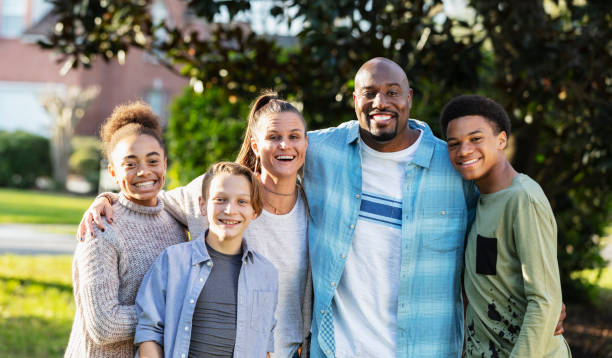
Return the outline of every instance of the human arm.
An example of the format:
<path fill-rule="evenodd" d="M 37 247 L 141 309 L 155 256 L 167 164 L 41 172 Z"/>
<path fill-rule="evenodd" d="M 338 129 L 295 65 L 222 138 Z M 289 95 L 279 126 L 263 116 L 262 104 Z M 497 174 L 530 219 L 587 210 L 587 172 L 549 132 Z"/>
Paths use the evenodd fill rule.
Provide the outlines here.
<path fill-rule="evenodd" d="M 521 263 L 525 297 L 527 301 L 527 305 L 519 336 L 511 353 L 511 357 L 544 357 L 546 345 L 552 339 L 562 306 L 561 290 L 557 259 L 557 253 L 556 226 L 553 215 L 547 203 L 538 202 L 529 195 L 524 194 L 518 199 L 513 226 L 513 231 L 518 258 Z"/>
<path fill-rule="evenodd" d="M 80 223 L 79 226 L 77 235 L 80 241 L 84 241 L 87 235 L 95 237 L 96 233 L 94 229 L 94 225 L 104 233 L 105 227 L 105 221 L 101 219 L 104 215 L 108 223 L 112 224 L 113 220 L 112 204 L 118 199 L 118 195 L 110 192 L 106 192 L 97 196 L 94 201 L 84 214 Z"/>
<path fill-rule="evenodd" d="M 134 340 L 134 344 L 138 345 L 148 341 L 153 342 L 163 347 L 164 342 L 165 312 L 167 273 L 167 258 L 165 250 L 156 260 L 143 279 L 136 298 L 136 312 L 138 318 Z"/>
<path fill-rule="evenodd" d="M 157 343 L 152 341 L 146 341 L 142 343 L 139 345 L 140 358 L 163 358 L 164 354 L 163 352 L 163 348 Z"/>
<path fill-rule="evenodd" d="M 89 237 L 84 243 L 79 243 L 75 254 L 73 282 L 75 289 L 75 295 L 82 308 L 85 329 L 87 333 L 96 344 L 108 344 L 128 340 L 133 337 L 137 319 L 135 305 L 122 305 L 119 301 L 120 274 L 119 260 L 121 249 L 118 233 L 110 228 L 104 232 L 98 232 L 97 237 Z"/>
<path fill-rule="evenodd" d="M 188 217 L 199 212 L 198 198 L 201 193 L 202 176 L 199 176 L 186 186 L 176 188 L 167 192 L 162 190 L 159 194 L 159 199 L 163 201 L 165 209 L 178 221 L 188 227 Z M 102 216 L 106 217 L 106 221 L 111 224 L 113 223 L 113 215 L 112 204 L 118 200 L 118 194 L 108 192 L 99 194 L 84 214 L 79 225 L 78 236 L 81 242 L 88 235 L 94 236 L 95 232 L 93 229 L 94 225 L 101 230 L 105 230 L 105 222 L 102 218 Z"/>
<path fill-rule="evenodd" d="M 198 199 L 201 194 L 202 179 L 204 175 L 202 175 L 192 180 L 189 184 L 167 191 L 161 191 L 159 194 L 159 198 L 164 202 L 164 209 L 170 213 L 176 220 L 186 226 L 188 226 L 188 217 L 195 212 L 199 212 L 199 206 Z"/>

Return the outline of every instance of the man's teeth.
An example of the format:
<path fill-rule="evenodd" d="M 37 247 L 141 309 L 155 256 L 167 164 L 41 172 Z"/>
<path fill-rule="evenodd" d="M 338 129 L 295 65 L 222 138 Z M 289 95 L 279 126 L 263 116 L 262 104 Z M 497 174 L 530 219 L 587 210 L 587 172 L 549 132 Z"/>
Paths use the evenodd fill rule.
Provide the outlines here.
<path fill-rule="evenodd" d="M 372 117 L 377 120 L 387 120 L 391 119 L 391 116 L 389 115 L 373 115 Z"/>
<path fill-rule="evenodd" d="M 294 156 L 286 155 L 281 155 L 276 157 L 277 160 L 293 160 L 294 158 Z"/>
<path fill-rule="evenodd" d="M 154 185 L 155 181 L 145 181 L 147 182 L 142 182 L 134 184 L 134 186 L 139 187 L 143 187 L 150 186 Z"/>
<path fill-rule="evenodd" d="M 474 159 L 466 161 L 465 161 L 460 164 L 464 165 L 467 165 L 472 164 L 478 161 L 478 159 Z"/>

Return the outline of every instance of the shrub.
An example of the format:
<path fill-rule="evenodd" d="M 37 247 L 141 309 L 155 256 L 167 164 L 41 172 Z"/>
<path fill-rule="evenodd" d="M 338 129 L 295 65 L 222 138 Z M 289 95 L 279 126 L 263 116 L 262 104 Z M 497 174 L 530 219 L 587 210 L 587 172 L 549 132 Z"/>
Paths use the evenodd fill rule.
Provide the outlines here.
<path fill-rule="evenodd" d="M 49 139 L 22 131 L 11 132 L 5 131 L 0 131 L 0 186 L 5 186 L 23 188 L 33 187 L 37 178 L 43 176 L 52 176 Z"/>
<path fill-rule="evenodd" d="M 167 176 L 173 186 L 187 183 L 204 172 L 210 165 L 223 160 L 234 161 L 240 148 L 246 126 L 249 107 L 247 102 L 239 99 L 234 96 L 229 96 L 225 90 L 216 87 L 206 88 L 202 94 L 197 94 L 190 88 L 186 88 L 181 96 L 177 97 L 171 105 L 169 122 L 166 134 L 166 141 L 169 159 L 171 163 Z"/>
<path fill-rule="evenodd" d="M 73 151 L 69 159 L 70 173 L 77 174 L 83 176 L 88 182 L 92 184 L 92 187 L 97 188 L 100 172 L 100 161 L 102 158 L 100 142 L 94 137 L 81 136 L 72 138 L 71 145 L 72 143 Z"/>

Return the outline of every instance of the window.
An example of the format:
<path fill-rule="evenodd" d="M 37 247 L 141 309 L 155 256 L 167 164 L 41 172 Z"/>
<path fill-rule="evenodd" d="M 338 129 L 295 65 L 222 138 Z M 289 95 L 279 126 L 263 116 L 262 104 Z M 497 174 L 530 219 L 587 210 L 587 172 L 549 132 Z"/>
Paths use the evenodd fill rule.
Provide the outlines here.
<path fill-rule="evenodd" d="M 2 0 L 0 3 L 2 5 L 0 11 L 0 36 L 5 37 L 17 37 L 21 35 L 25 29 L 25 18 L 27 7 L 27 1 L 19 0 Z"/>
<path fill-rule="evenodd" d="M 31 20 L 30 24 L 33 25 L 40 21 L 53 7 L 53 4 L 45 0 L 32 0 L 31 16 Z"/>
<path fill-rule="evenodd" d="M 146 102 L 150 105 L 153 111 L 160 119 L 162 126 L 165 127 L 167 123 L 166 103 L 167 99 L 166 93 L 163 89 L 163 83 L 161 79 L 155 78 L 153 81 L 153 88 L 146 92 L 144 98 Z"/>

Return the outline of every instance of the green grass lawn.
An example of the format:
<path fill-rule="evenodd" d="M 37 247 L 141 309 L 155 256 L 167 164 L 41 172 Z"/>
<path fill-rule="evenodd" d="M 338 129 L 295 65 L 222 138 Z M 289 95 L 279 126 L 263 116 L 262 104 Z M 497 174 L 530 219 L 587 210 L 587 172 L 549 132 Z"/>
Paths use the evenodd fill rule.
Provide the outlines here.
<path fill-rule="evenodd" d="M 62 357 L 69 338 L 75 307 L 72 293 L 71 278 L 71 256 L 24 256 L 0 255 L 0 357 L 8 358 L 27 357 L 45 358 L 50 357 Z"/>
<path fill-rule="evenodd" d="M 25 223 L 48 224 L 62 224 L 75 225 L 79 223 L 84 212 L 89 206 L 93 200 L 93 197 L 74 196 L 65 194 L 57 194 L 34 191 L 0 188 L 0 223 Z"/>
<path fill-rule="evenodd" d="M 7 358 L 27 357 L 46 358 L 62 357 L 68 341 L 75 309 L 71 283 L 71 256 L 28 256 L 0 255 L 0 357 Z M 603 291 L 612 291 L 612 269 L 606 268 L 598 282 Z M 596 273 L 587 270 L 579 274 L 592 282 L 596 279 Z"/>

